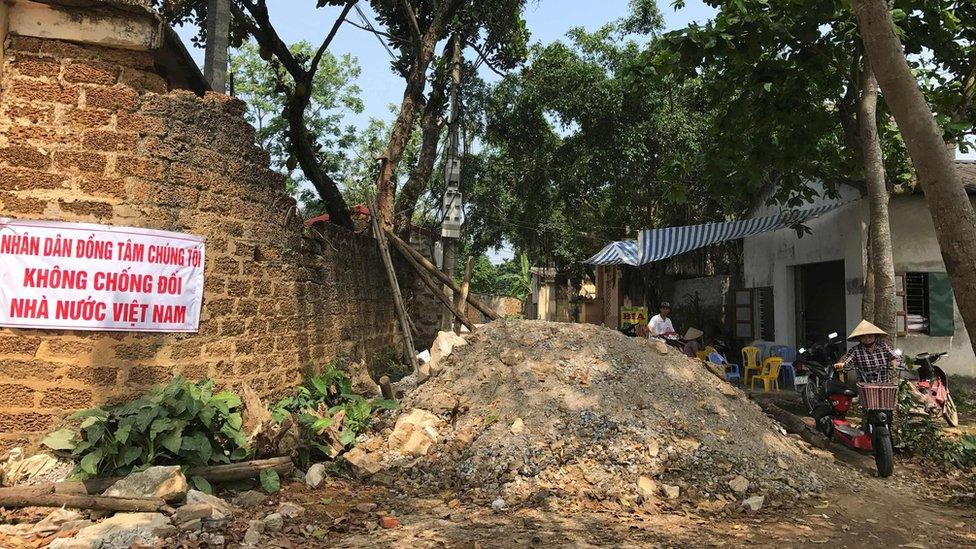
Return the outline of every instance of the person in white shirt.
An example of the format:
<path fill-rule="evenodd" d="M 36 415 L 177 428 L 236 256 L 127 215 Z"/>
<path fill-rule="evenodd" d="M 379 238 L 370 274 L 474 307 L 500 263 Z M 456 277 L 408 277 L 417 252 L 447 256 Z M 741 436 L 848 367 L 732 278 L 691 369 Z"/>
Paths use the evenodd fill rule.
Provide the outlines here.
<path fill-rule="evenodd" d="M 671 319 L 669 317 L 671 310 L 670 302 L 662 302 L 659 310 L 659 314 L 652 317 L 648 323 L 649 337 L 666 337 L 676 335 Z"/>

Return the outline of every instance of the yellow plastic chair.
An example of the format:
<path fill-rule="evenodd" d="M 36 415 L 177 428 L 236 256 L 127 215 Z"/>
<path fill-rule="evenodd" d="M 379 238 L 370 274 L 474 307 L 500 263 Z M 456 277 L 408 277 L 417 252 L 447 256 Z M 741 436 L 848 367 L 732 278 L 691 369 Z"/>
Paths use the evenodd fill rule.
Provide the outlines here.
<path fill-rule="evenodd" d="M 757 374 L 760 373 L 761 365 L 759 361 L 760 353 L 760 348 L 753 346 L 747 346 L 742 348 L 743 384 L 748 385 L 750 377 L 750 371 L 754 370 Z"/>
<path fill-rule="evenodd" d="M 711 353 L 717 353 L 717 350 L 712 346 L 706 346 L 703 350 L 696 353 L 696 356 L 699 360 L 706 361 L 708 357 Z"/>
<path fill-rule="evenodd" d="M 783 362 L 782 357 L 771 357 L 764 360 L 762 365 L 760 374 L 752 376 L 751 381 L 751 388 L 754 389 L 757 381 L 762 381 L 764 392 L 768 393 L 771 392 L 771 387 L 775 386 L 777 392 L 780 391 L 778 380 L 781 366 Z"/>

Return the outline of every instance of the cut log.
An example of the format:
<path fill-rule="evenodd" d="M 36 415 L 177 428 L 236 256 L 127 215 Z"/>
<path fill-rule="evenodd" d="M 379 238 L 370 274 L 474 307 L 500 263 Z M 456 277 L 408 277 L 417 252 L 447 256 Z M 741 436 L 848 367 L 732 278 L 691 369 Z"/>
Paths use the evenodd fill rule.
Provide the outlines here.
<path fill-rule="evenodd" d="M 391 231 L 387 230 L 387 235 L 396 247 L 402 252 L 411 254 L 418 263 L 444 284 L 448 285 L 454 291 L 460 294 L 461 289 L 453 279 L 442 272 L 426 258 L 411 246 L 401 239 Z M 488 318 L 495 321 L 501 317 L 493 310 L 473 295 L 469 294 L 466 301 L 476 308 Z"/>
<path fill-rule="evenodd" d="M 772 402 L 765 400 L 756 400 L 755 402 L 762 408 L 765 413 L 777 421 L 785 428 L 787 432 L 799 435 L 802 439 L 814 446 L 823 449 L 829 448 L 830 440 L 820 432 L 812 428 L 801 418 L 781 408 Z"/>
<path fill-rule="evenodd" d="M 274 458 L 222 465 L 197 467 L 187 470 L 185 477 L 190 478 L 198 476 L 210 482 L 226 482 L 247 479 L 257 477 L 262 470 L 272 469 L 276 470 L 280 476 L 285 477 L 291 474 L 294 470 L 294 464 L 289 456 L 283 456 Z"/>
<path fill-rule="evenodd" d="M 459 321 L 471 331 L 474 332 L 474 326 L 460 310 L 455 305 L 430 276 L 422 266 L 418 264 L 414 257 L 410 254 L 399 250 L 400 254 L 416 272 L 424 284 Z"/>
<path fill-rule="evenodd" d="M 185 475 L 188 479 L 197 476 L 203 478 L 209 482 L 227 482 L 255 478 L 265 469 L 275 469 L 282 476 L 290 475 L 294 470 L 294 465 L 290 457 L 283 456 L 273 458 L 221 465 L 196 467 L 188 470 Z M 100 494 L 123 477 L 107 477 L 105 478 L 96 478 L 83 481 L 65 481 L 33 486 L 29 488 L 60 494 L 73 495 Z"/>
<path fill-rule="evenodd" d="M 138 512 L 157 512 L 172 513 L 171 509 L 162 498 L 128 498 L 52 493 L 39 493 L 35 490 L 14 488 L 9 488 L 0 493 L 0 507 L 7 508 L 32 507 L 64 507 L 105 511 Z"/>
<path fill-rule="evenodd" d="M 382 397 L 387 400 L 395 400 L 395 393 L 392 386 L 389 376 L 382 376 L 379 381 L 379 385 L 381 389 Z"/>

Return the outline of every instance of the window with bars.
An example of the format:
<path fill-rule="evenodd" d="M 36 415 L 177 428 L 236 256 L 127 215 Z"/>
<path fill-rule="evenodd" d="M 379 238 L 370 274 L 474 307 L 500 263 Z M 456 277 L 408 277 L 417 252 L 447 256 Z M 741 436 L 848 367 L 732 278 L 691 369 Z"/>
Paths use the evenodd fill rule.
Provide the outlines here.
<path fill-rule="evenodd" d="M 897 316 L 897 329 L 899 336 L 914 333 L 935 336 L 950 336 L 954 334 L 954 309 L 952 289 L 946 273 L 909 272 L 896 274 L 896 292 L 900 306 Z"/>

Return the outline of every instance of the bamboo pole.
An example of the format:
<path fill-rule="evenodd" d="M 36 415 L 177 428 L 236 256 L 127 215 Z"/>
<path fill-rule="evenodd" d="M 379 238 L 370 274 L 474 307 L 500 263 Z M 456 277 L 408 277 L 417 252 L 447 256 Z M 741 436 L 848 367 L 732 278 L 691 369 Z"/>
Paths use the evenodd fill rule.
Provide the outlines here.
<path fill-rule="evenodd" d="M 389 252 L 386 235 L 379 225 L 376 214 L 377 212 L 375 203 L 370 206 L 370 217 L 374 235 L 378 244 L 394 298 L 395 305 L 404 341 L 405 352 L 413 371 L 421 375 L 419 364 L 411 330 L 411 322 L 405 306 L 396 275 Z"/>
<path fill-rule="evenodd" d="M 448 297 L 431 277 L 427 274 L 422 266 L 418 264 L 412 255 L 401 251 L 401 256 L 405 258 L 410 265 L 417 273 L 425 285 L 458 320 L 471 331 L 474 332 L 474 326 L 464 314 L 460 312 Z"/>
<path fill-rule="evenodd" d="M 453 291 L 460 292 L 460 288 L 454 280 L 443 273 L 426 258 L 422 254 L 406 243 L 391 231 L 387 229 L 386 233 L 397 248 L 403 252 L 411 254 L 417 262 L 444 284 L 449 285 Z M 474 296 L 469 294 L 466 301 L 471 304 L 488 318 L 492 320 L 498 320 L 500 317 L 497 313 Z"/>

